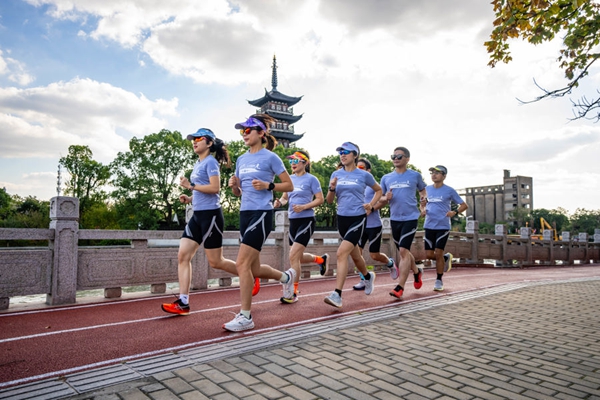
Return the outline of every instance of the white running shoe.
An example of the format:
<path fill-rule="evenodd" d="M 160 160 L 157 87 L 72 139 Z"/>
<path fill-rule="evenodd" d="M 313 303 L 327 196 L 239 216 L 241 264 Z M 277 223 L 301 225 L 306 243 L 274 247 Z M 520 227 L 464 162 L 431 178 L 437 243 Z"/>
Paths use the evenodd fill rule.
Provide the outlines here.
<path fill-rule="evenodd" d="M 288 277 L 289 278 L 287 282 L 286 283 L 282 283 L 283 287 L 283 297 L 289 299 L 293 297 L 294 293 L 294 284 L 296 273 L 296 271 L 292 268 L 291 268 L 284 272 Z"/>
<path fill-rule="evenodd" d="M 390 257 L 390 259 L 393 263 L 393 264 L 390 268 L 389 266 L 390 272 L 390 277 L 394 280 L 396 280 L 399 276 L 399 270 L 396 264 L 394 259 Z"/>
<path fill-rule="evenodd" d="M 328 296 L 324 299 L 324 302 L 335 307 L 340 308 L 342 307 L 342 300 L 340 295 L 335 291 Z"/>
<path fill-rule="evenodd" d="M 451 270 L 452 266 L 452 261 L 453 255 L 450 253 L 445 253 L 444 256 L 445 265 L 444 268 L 444 272 L 447 272 Z"/>
<path fill-rule="evenodd" d="M 353 286 L 353 289 L 356 290 L 365 290 L 365 286 L 364 279 L 361 279 L 360 282 Z"/>
<path fill-rule="evenodd" d="M 252 317 L 248 318 L 243 315 L 244 314 L 238 313 L 233 320 L 223 325 L 223 328 L 229 331 L 236 332 L 242 331 L 249 330 L 254 328 L 254 323 Z"/>
<path fill-rule="evenodd" d="M 444 289 L 442 280 L 438 279 L 435 282 L 434 287 L 434 291 L 443 291 Z"/>
<path fill-rule="evenodd" d="M 365 293 L 366 295 L 370 295 L 373 292 L 376 275 L 375 272 L 370 271 L 369 273 L 371 277 L 369 280 L 364 279 L 365 285 Z"/>

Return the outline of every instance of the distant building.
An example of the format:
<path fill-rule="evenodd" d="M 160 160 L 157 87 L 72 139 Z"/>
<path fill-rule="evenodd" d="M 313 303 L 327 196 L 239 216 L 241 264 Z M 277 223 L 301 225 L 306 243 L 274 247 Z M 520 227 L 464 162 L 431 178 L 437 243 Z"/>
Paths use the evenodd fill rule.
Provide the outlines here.
<path fill-rule="evenodd" d="M 504 170 L 503 184 L 468 188 L 464 189 L 461 194 L 465 199 L 468 206 L 467 215 L 480 222 L 491 224 L 502 223 L 507 223 L 517 229 L 523 222 L 513 217 L 513 211 L 517 209 L 524 209 L 530 212 L 533 208 L 533 179 L 530 177 L 518 176 L 510 177 L 510 170 Z"/>
<path fill-rule="evenodd" d="M 272 90 L 268 92 L 265 88 L 265 95 L 255 100 L 249 100 L 248 103 L 253 106 L 259 107 L 255 113 L 264 113 L 269 115 L 276 119 L 275 125 L 271 127 L 271 133 L 286 149 L 292 143 L 302 138 L 304 134 L 299 135 L 295 134 L 293 124 L 299 121 L 302 117 L 302 115 L 295 116 L 293 112 L 292 106 L 298 103 L 303 97 L 296 97 L 288 96 L 277 91 L 277 71 L 276 58 L 274 55 L 272 67 Z"/>

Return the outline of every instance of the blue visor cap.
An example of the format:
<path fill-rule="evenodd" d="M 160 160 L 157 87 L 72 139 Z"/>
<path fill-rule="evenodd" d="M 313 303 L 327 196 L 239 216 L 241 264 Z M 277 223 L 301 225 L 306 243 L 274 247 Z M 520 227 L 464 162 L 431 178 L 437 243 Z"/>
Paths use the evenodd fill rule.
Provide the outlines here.
<path fill-rule="evenodd" d="M 353 151 L 354 152 L 358 155 L 360 153 L 358 148 L 354 145 L 353 144 L 348 142 L 344 142 L 340 147 L 336 148 L 336 151 L 345 150 Z"/>
<path fill-rule="evenodd" d="M 235 124 L 235 129 L 244 129 L 250 127 L 260 127 L 263 131 L 267 131 L 267 130 L 264 124 L 259 120 L 255 118 L 251 117 L 244 122 Z"/>
<path fill-rule="evenodd" d="M 192 134 L 187 135 L 187 140 L 192 140 L 195 138 L 204 137 L 209 137 L 213 142 L 216 138 L 215 134 L 209 129 L 205 128 L 199 128 L 198 131 Z"/>

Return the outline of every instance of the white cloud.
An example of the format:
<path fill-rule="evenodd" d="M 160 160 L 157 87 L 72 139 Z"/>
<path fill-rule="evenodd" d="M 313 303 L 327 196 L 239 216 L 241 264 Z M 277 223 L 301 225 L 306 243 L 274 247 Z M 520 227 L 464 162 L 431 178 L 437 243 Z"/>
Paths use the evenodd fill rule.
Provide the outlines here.
<path fill-rule="evenodd" d="M 57 82 L 44 87 L 37 87 L 28 89 L 0 88 L 0 129 L 3 133 L 3 145 L 0 150 L 0 157 L 56 157 L 58 153 L 66 154 L 69 145 L 76 144 L 89 145 L 97 158 L 104 162 L 112 161 L 117 152 L 127 150 L 128 139 L 133 136 L 143 136 L 151 132 L 156 132 L 168 125 L 164 117 L 177 115 L 178 99 L 165 100 L 161 99 L 151 101 L 142 94 L 136 95 L 106 83 L 102 83 L 87 79 L 76 78 L 68 82 Z M 43 140 L 44 146 L 31 145 Z"/>
<path fill-rule="evenodd" d="M 0 49 L 0 75 L 6 75 L 9 80 L 22 86 L 27 86 L 35 80 L 34 76 L 28 73 L 26 67 L 20 62 L 12 58 L 4 56 L 2 49 Z"/>

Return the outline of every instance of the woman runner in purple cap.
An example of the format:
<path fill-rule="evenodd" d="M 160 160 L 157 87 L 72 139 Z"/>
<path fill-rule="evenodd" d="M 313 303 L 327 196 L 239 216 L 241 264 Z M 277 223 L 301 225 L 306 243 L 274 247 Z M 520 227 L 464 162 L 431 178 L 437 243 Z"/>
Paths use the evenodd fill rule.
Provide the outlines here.
<path fill-rule="evenodd" d="M 366 264 L 358 244 L 366 227 L 367 214 L 371 213 L 381 197 L 382 189 L 371 174 L 357 167 L 357 161 L 361 151 L 353 142 L 346 142 L 336 149 L 340 156 L 343 167 L 332 173 L 326 201 L 331 204 L 337 195 L 337 225 L 342 241 L 337 252 L 337 261 L 336 286 L 335 291 L 324 299 L 325 303 L 338 308 L 342 308 L 342 291 L 348 272 L 348 256 L 352 257 L 355 265 L 365 278 L 365 294 L 370 295 L 374 289 L 375 273 L 367 271 Z M 374 195 L 370 202 L 365 203 L 365 189 L 368 185 L 373 189 Z"/>
<path fill-rule="evenodd" d="M 234 195 L 241 196 L 240 219 L 240 229 L 241 243 L 236 262 L 236 266 L 240 282 L 241 310 L 231 321 L 223 325 L 224 329 L 231 331 L 241 331 L 254 328 L 254 322 L 251 315 L 252 289 L 254 278 L 277 279 L 284 285 L 284 297 L 292 298 L 293 294 L 293 285 L 295 278 L 295 271 L 290 268 L 285 273 L 260 263 L 260 251 L 272 228 L 273 220 L 273 190 L 288 192 L 293 190 L 292 181 L 281 159 L 271 151 L 276 146 L 276 140 L 270 133 L 270 126 L 276 121 L 267 114 L 255 114 L 242 123 L 235 124 L 235 128 L 239 129 L 245 143 L 249 150 L 237 159 L 235 175 L 230 178 L 229 183 Z M 280 183 L 273 183 L 274 176 L 279 176 Z"/>

